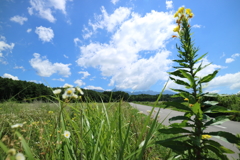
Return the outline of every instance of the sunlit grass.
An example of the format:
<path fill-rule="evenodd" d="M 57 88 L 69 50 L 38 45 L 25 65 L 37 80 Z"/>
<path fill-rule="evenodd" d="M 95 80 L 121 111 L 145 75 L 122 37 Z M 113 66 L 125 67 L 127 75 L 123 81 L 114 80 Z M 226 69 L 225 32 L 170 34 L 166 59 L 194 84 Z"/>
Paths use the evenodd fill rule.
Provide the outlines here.
<path fill-rule="evenodd" d="M 9 102 L 0 104 L 0 133 L 1 143 L 0 154 L 4 160 L 8 155 L 6 150 L 13 148 L 18 152 L 22 153 L 30 159 L 34 156 L 34 159 L 118 159 L 149 159 L 165 159 L 169 153 L 169 149 L 160 146 L 156 146 L 154 142 L 160 139 L 169 138 L 169 136 L 158 134 L 157 129 L 164 127 L 156 122 L 157 116 L 155 120 L 149 116 L 138 113 L 139 111 L 133 108 L 127 102 L 105 103 L 66 103 L 63 107 L 62 117 L 60 116 L 61 108 L 58 103 L 43 103 L 39 102 L 31 103 L 20 103 Z M 11 128 L 16 124 L 22 124 L 22 126 Z M 71 133 L 67 136 L 63 133 Z M 147 142 L 145 147 L 143 142 Z M 158 113 L 152 113 L 155 115 Z"/>

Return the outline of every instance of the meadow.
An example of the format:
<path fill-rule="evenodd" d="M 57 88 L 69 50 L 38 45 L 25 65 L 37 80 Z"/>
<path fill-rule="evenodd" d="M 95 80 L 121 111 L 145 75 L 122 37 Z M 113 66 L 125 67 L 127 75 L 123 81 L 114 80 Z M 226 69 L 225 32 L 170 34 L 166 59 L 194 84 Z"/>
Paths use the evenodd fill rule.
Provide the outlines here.
<path fill-rule="evenodd" d="M 22 153 L 29 159 L 37 159 L 41 160 L 48 159 L 89 159 L 93 160 L 108 159 L 166 159 L 172 155 L 171 150 L 155 144 L 155 141 L 172 137 L 171 135 L 159 134 L 158 129 L 165 128 L 161 123 L 155 123 L 158 117 L 156 112 L 152 114 L 156 115 L 155 120 L 133 108 L 126 102 L 104 103 L 96 103 L 92 102 L 88 103 L 65 103 L 62 109 L 58 103 L 44 103 L 36 101 L 32 103 L 26 103 L 6 102 L 0 104 L 0 134 L 1 140 L 0 145 L 1 147 L 0 151 L 1 159 L 10 159 L 12 154 L 9 150 L 14 149 L 18 152 Z M 61 108 L 63 112 L 61 116 Z"/>

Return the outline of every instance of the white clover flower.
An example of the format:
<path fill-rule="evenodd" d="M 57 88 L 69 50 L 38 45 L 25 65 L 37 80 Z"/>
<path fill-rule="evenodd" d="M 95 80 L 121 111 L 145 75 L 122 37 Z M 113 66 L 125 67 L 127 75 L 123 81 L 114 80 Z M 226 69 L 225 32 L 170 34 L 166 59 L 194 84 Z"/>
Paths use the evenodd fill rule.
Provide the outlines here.
<path fill-rule="evenodd" d="M 64 137 L 69 138 L 70 138 L 71 133 L 68 131 L 64 131 L 64 135 L 63 133 Z"/>
<path fill-rule="evenodd" d="M 18 123 L 16 124 L 11 126 L 11 128 L 16 128 L 24 126 L 23 125 L 23 123 Z"/>
<path fill-rule="evenodd" d="M 73 86 L 69 84 L 65 83 L 63 87 L 64 88 L 72 88 Z"/>
<path fill-rule="evenodd" d="M 17 160 L 25 160 L 25 156 L 21 153 L 17 153 L 15 157 L 16 159 Z"/>
<path fill-rule="evenodd" d="M 84 92 L 80 89 L 82 88 L 76 87 L 76 90 L 82 95 L 84 95 Z"/>
<path fill-rule="evenodd" d="M 74 91 L 75 93 L 75 88 L 68 88 L 68 90 L 67 88 L 65 92 L 62 96 L 62 98 L 65 99 L 69 97 L 71 98 L 71 96 L 72 98 L 74 94 L 75 96 Z"/>
<path fill-rule="evenodd" d="M 60 94 L 61 93 L 61 89 L 55 89 L 57 90 L 53 90 L 53 92 L 56 96 L 56 94 Z"/>
<path fill-rule="evenodd" d="M 141 112 L 138 112 L 138 114 L 143 114 L 143 111 L 139 111 Z"/>
<path fill-rule="evenodd" d="M 147 110 L 148 113 L 152 112 L 150 111 L 152 110 Z"/>

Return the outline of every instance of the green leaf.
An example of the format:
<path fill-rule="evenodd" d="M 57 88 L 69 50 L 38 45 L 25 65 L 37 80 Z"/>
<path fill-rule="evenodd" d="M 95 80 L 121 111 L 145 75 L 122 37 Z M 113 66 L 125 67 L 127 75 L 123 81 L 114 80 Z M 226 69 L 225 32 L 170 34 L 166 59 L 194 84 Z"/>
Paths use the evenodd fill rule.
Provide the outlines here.
<path fill-rule="evenodd" d="M 203 112 L 206 113 L 240 113 L 240 111 L 232 110 L 227 109 L 227 108 L 220 106 L 211 106 L 211 107 L 204 110 Z"/>
<path fill-rule="evenodd" d="M 213 105 L 211 106 L 216 105 L 220 102 L 214 101 L 206 101 L 202 104 L 207 105 Z"/>
<path fill-rule="evenodd" d="M 169 126 L 174 128 L 178 128 L 189 127 L 194 127 L 194 125 L 186 122 L 181 122 L 183 123 L 173 123 L 170 125 Z"/>
<path fill-rule="evenodd" d="M 205 83 L 209 82 L 215 77 L 218 72 L 218 70 L 216 70 L 211 74 L 209 74 L 201 79 L 199 82 L 199 85 L 201 83 Z"/>
<path fill-rule="evenodd" d="M 179 70 L 176 70 L 172 72 L 168 72 L 169 74 L 183 78 L 185 78 Z"/>
<path fill-rule="evenodd" d="M 212 119 L 204 124 L 204 128 L 205 127 L 212 125 L 219 125 L 227 121 L 228 121 L 230 120 L 226 117 L 228 116 L 219 116 L 217 117 L 213 119 Z"/>
<path fill-rule="evenodd" d="M 211 140 L 208 140 L 205 142 L 221 150 L 222 153 L 227 153 L 231 154 L 236 153 L 231 150 L 227 148 L 226 148 L 219 143 L 215 141 Z"/>
<path fill-rule="evenodd" d="M 161 129 L 157 130 L 161 133 L 170 134 L 188 133 L 192 133 L 192 132 L 186 129 L 182 128 L 170 128 L 166 129 Z"/>
<path fill-rule="evenodd" d="M 199 61 L 209 53 L 206 53 L 204 54 L 196 60 L 195 59 L 194 64 L 198 62 Z"/>
<path fill-rule="evenodd" d="M 188 107 L 180 103 L 176 102 L 165 102 L 164 104 L 167 106 L 165 108 L 172 106 L 178 109 L 184 110 L 188 112 L 189 112 L 193 111 Z"/>
<path fill-rule="evenodd" d="M 171 90 L 175 91 L 180 93 L 180 97 L 181 96 L 184 98 L 188 98 L 190 94 L 189 92 L 179 89 L 172 89 L 171 87 Z"/>
<path fill-rule="evenodd" d="M 211 145 L 205 145 L 204 147 L 207 149 L 211 150 L 213 152 L 220 158 L 222 159 L 220 160 L 228 160 L 227 156 L 221 153 L 219 149 Z"/>
<path fill-rule="evenodd" d="M 180 70 L 180 71 L 184 77 L 188 79 L 190 83 L 190 86 L 193 87 L 194 87 L 195 83 L 194 78 L 184 70 Z"/>
<path fill-rule="evenodd" d="M 181 61 L 179 64 L 184 67 L 186 68 L 190 68 L 191 67 L 187 64 L 185 63 L 181 63 Z"/>
<path fill-rule="evenodd" d="M 175 79 L 174 82 L 180 85 L 183 85 L 187 88 L 191 88 L 191 85 L 186 82 L 179 79 Z"/>
<path fill-rule="evenodd" d="M 169 119 L 170 123 L 171 121 L 182 120 L 194 121 L 189 118 L 184 116 L 176 116 Z"/>
<path fill-rule="evenodd" d="M 28 144 L 20 133 L 16 131 L 16 133 L 19 139 L 22 139 L 20 140 L 26 154 L 29 160 L 34 160 L 35 159 L 32 153 L 30 148 L 29 148 Z"/>
<path fill-rule="evenodd" d="M 201 120 L 203 116 L 202 114 L 202 111 L 200 105 L 200 103 L 196 103 L 192 106 L 194 107 L 191 107 L 191 108 L 194 114 L 195 112 L 196 116 L 198 113 Z"/>
<path fill-rule="evenodd" d="M 171 141 L 173 140 L 169 141 L 164 140 L 162 141 L 157 141 L 156 143 L 168 148 L 172 149 L 174 152 L 179 153 L 184 153 L 184 151 L 188 150 L 191 146 L 184 142 L 178 141 Z"/>
<path fill-rule="evenodd" d="M 216 93 L 207 93 L 202 96 L 209 97 L 218 97 L 218 94 Z"/>
<path fill-rule="evenodd" d="M 225 138 L 228 142 L 237 144 L 238 143 L 240 142 L 240 138 L 236 137 L 234 134 L 227 132 L 223 131 L 220 131 L 216 132 L 212 132 L 206 133 L 206 134 L 214 136 L 219 136 Z"/>

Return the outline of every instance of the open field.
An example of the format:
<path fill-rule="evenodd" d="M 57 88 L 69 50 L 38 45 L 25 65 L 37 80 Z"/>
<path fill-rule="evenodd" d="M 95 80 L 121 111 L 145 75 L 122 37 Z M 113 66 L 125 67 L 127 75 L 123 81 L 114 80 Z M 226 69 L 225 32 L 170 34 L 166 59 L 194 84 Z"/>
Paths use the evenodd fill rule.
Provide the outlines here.
<path fill-rule="evenodd" d="M 157 140 L 169 138 L 169 135 L 159 134 L 156 130 L 163 127 L 161 124 L 156 123 L 148 117 L 142 114 L 137 110 L 132 108 L 128 103 L 68 103 L 63 106 L 62 115 L 59 104 L 35 102 L 36 103 L 22 103 L 9 102 L 0 104 L 0 129 L 1 147 L 0 151 L 1 159 L 7 158 L 6 150 L 13 148 L 22 153 L 28 158 L 41 159 L 108 159 L 139 159 L 141 155 L 141 159 L 166 159 L 171 150 L 154 144 L 154 141 Z M 148 141 L 145 150 L 143 145 L 148 137 Z M 70 137 L 64 134 L 65 131 L 69 131 Z M 19 124 L 21 126 L 14 127 L 15 124 Z"/>

